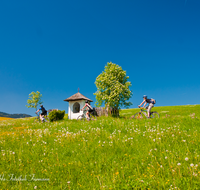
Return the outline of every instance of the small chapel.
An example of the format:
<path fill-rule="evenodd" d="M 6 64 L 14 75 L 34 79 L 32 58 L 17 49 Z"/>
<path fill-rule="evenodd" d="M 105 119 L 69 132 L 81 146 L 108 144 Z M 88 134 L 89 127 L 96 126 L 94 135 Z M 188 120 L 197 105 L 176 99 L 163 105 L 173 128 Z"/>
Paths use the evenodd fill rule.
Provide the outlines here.
<path fill-rule="evenodd" d="M 78 91 L 79 92 L 75 94 L 68 98 L 63 101 L 65 101 L 69 102 L 68 113 L 68 119 L 77 119 L 77 117 L 83 113 L 81 110 L 84 106 L 85 105 L 85 101 L 88 100 L 89 102 L 93 102 L 93 101 L 83 95 Z"/>

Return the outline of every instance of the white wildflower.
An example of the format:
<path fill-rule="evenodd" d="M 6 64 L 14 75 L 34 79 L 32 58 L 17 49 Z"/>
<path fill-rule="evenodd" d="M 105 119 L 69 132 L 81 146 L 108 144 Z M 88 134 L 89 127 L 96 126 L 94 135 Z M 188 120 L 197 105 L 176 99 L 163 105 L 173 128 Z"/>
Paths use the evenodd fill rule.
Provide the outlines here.
<path fill-rule="evenodd" d="M 197 174 L 193 172 L 193 176 L 197 176 Z"/>

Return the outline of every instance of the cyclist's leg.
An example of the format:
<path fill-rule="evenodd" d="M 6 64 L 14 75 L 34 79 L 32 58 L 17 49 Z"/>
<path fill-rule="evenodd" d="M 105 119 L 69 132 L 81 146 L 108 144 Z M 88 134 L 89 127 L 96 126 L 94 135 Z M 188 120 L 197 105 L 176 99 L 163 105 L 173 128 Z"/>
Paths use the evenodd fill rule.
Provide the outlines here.
<path fill-rule="evenodd" d="M 89 111 L 87 111 L 86 114 L 86 119 L 89 119 Z"/>
<path fill-rule="evenodd" d="M 45 120 L 44 119 L 44 113 L 41 113 L 40 116 L 41 121 Z"/>
<path fill-rule="evenodd" d="M 150 103 L 147 110 L 148 114 L 148 119 L 150 116 L 151 109 L 155 106 L 151 103 Z"/>

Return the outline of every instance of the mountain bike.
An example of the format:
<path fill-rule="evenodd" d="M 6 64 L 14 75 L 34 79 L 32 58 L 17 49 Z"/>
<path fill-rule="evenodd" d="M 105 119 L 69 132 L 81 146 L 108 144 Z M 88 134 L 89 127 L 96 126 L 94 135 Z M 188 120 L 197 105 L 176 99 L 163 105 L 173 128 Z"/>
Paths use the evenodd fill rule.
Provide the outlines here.
<path fill-rule="evenodd" d="M 50 120 L 49 117 L 47 115 L 43 116 L 44 120 L 41 120 L 40 117 L 39 113 L 36 113 L 37 116 L 34 120 L 34 122 L 38 122 L 36 123 L 40 122 L 45 123 L 43 122 L 48 122 L 49 124 Z"/>
<path fill-rule="evenodd" d="M 138 119 L 142 119 L 146 117 L 147 118 L 148 118 L 148 114 L 146 109 L 145 111 L 143 108 L 139 108 L 141 109 L 140 112 L 138 112 L 130 118 L 133 119 L 134 118 Z M 160 118 L 159 114 L 157 113 L 159 112 L 154 111 L 152 112 L 150 112 L 150 118 Z"/>
<path fill-rule="evenodd" d="M 90 113 L 89 112 L 89 117 L 88 119 L 86 115 L 87 110 L 83 110 L 83 114 L 82 114 L 79 116 L 78 116 L 77 120 L 86 120 L 87 119 L 88 121 L 91 120 L 97 120 L 97 119 L 96 115 L 94 111 Z"/>

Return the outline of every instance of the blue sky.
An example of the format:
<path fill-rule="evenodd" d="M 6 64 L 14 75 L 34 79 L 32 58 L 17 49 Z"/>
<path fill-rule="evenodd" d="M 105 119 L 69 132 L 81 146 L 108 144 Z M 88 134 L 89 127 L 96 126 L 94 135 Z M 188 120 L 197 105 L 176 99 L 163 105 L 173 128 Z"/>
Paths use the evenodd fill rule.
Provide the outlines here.
<path fill-rule="evenodd" d="M 68 111 L 68 104 L 63 100 L 76 93 L 79 87 L 81 93 L 96 102 L 93 94 L 96 90 L 95 79 L 104 69 L 105 65 L 110 61 L 119 65 L 126 70 L 132 84 L 133 97 L 129 100 L 133 103 L 131 109 L 141 103 L 144 94 L 157 100 L 156 106 L 199 104 L 200 86 L 199 72 L 200 68 L 200 1 L 196 0 L 122 0 L 72 0 L 43 1 L 1 0 L 0 5 L 0 22 L 1 26 L 0 37 L 0 111 L 11 113 L 25 113 L 33 115 L 35 110 L 25 107 L 28 96 L 32 91 L 39 91 L 43 96 L 44 108 L 49 109 L 57 108 Z"/>

